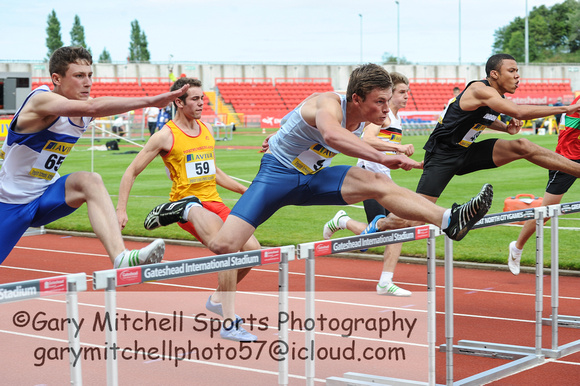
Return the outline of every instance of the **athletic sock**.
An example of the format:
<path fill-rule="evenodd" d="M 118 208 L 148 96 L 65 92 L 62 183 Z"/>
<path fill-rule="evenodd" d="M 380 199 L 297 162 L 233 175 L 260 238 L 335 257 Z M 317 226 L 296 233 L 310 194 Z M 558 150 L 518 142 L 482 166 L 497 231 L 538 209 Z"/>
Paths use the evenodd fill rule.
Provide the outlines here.
<path fill-rule="evenodd" d="M 352 219 L 347 215 L 343 215 L 345 216 L 340 217 L 338 223 L 339 228 L 345 230 L 343 229 L 347 229 L 347 222 Z"/>
<path fill-rule="evenodd" d="M 188 214 L 192 206 L 203 206 L 196 202 L 191 202 L 186 205 L 186 206 L 183 213 L 182 218 L 183 221 L 189 221 L 188 218 Z"/>
<path fill-rule="evenodd" d="M 118 255 L 115 259 L 114 264 L 114 268 L 125 268 L 130 266 L 129 258 L 128 253 L 129 251 L 126 249 Z"/>
<path fill-rule="evenodd" d="M 379 285 L 383 286 L 383 287 L 387 285 L 388 284 L 392 283 L 393 278 L 394 274 L 393 272 L 382 271 L 381 276 L 379 281 Z"/>
<path fill-rule="evenodd" d="M 444 230 L 448 228 L 450 220 L 451 214 L 451 209 L 447 209 L 444 213 L 441 226 L 441 230 Z"/>

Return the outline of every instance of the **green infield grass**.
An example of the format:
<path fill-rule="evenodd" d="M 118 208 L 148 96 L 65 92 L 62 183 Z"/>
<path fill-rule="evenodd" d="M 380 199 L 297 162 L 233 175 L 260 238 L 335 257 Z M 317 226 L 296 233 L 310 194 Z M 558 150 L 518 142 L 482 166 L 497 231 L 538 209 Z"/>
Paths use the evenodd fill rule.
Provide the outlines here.
<path fill-rule="evenodd" d="M 520 160 L 499 168 L 481 171 L 464 176 L 455 176 L 437 203 L 448 208 L 454 202 L 463 203 L 477 193 L 485 182 L 494 185 L 494 203 L 489 213 L 503 212 L 504 199 L 523 193 L 543 196 L 548 176 L 547 171 L 524 160 Z M 143 229 L 143 221 L 146 215 L 155 205 L 167 201 L 171 183 L 167 176 L 162 162 L 159 156 L 137 179 L 132 190 L 128 208 L 129 222 L 122 234 L 127 235 L 193 240 L 192 236 L 175 225 L 149 231 Z M 299 243 L 322 240 L 323 224 L 341 208 L 333 206 L 298 207 L 284 207 L 256 230 L 256 236 L 263 246 L 295 245 Z M 61 174 L 82 170 L 93 170 L 101 175 L 115 205 L 121 176 L 140 147 L 121 143 L 119 151 L 89 151 L 90 141 L 82 138 L 61 168 Z M 237 129 L 231 141 L 217 141 L 216 159 L 218 167 L 230 175 L 243 181 L 251 181 L 257 172 L 262 154 L 257 151 L 266 135 L 259 129 Z M 460 242 L 454 243 L 454 260 L 459 261 L 506 264 L 508 243 L 517 238 L 521 227 L 510 225 L 501 225 L 472 231 Z M 580 269 L 576 239 L 580 225 L 580 215 L 572 214 L 560 217 L 560 267 L 564 269 Z M 85 205 L 74 213 L 47 226 L 52 229 L 92 232 Z M 393 170 L 392 177 L 397 184 L 414 190 L 421 174 L 420 170 L 407 171 Z M 402 255 L 423 257 L 426 253 L 426 240 L 404 243 Z M 414 160 L 422 160 L 424 153 L 422 148 L 428 136 L 404 136 L 403 143 L 413 143 L 415 148 Z M 528 135 L 524 137 L 552 150 L 556 147 L 557 135 Z M 533 236 L 528 243 L 522 257 L 522 266 L 535 266 L 535 240 Z M 344 208 L 351 217 L 360 221 L 365 221 L 364 208 L 359 204 Z M 563 202 L 580 201 L 580 184 L 575 184 L 564 197 Z M 218 187 L 221 196 L 230 208 L 234 205 L 239 195 Z M 550 267 L 549 249 L 550 241 L 549 226 L 545 228 L 545 266 Z M 354 165 L 357 160 L 339 154 L 333 161 L 333 165 L 342 164 Z M 491 137 L 516 138 L 524 135 L 511 137 L 500 133 L 484 132 L 479 140 Z M 437 239 L 436 248 L 438 258 L 443 256 L 443 239 Z M 382 254 L 383 248 L 371 248 L 367 254 Z M 343 237 L 352 235 L 347 231 L 338 231 L 334 237 Z M 96 145 L 103 145 L 106 140 L 102 139 Z"/>

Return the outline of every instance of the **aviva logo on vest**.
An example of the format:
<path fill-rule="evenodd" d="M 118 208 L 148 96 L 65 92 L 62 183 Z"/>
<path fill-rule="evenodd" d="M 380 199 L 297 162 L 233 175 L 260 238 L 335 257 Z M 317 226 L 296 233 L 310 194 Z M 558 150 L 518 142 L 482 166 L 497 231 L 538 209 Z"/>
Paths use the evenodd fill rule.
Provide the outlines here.
<path fill-rule="evenodd" d="M 9 124 L 10 126 L 11 120 L 9 119 L 0 119 L 0 139 L 4 139 L 6 136 L 8 132 Z"/>
<path fill-rule="evenodd" d="M 68 155 L 74 145 L 69 143 L 63 142 L 52 141 L 48 141 L 44 148 L 44 150 L 64 155 Z"/>
<path fill-rule="evenodd" d="M 214 155 L 213 152 L 209 152 L 205 153 L 201 153 L 187 154 L 187 162 L 190 162 L 200 160 L 210 160 L 214 159 Z"/>

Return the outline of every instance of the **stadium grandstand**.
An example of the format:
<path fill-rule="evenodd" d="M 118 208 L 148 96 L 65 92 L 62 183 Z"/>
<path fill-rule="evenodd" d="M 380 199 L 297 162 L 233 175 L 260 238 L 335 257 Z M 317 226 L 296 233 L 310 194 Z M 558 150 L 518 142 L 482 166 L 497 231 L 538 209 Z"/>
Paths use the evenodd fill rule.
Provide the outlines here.
<path fill-rule="evenodd" d="M 328 91 L 345 92 L 349 72 L 357 65 L 331 66 L 305 65 L 176 65 L 177 73 L 201 79 L 204 85 L 205 103 L 202 119 L 212 124 L 235 125 L 268 129 L 278 128 L 281 118 L 311 93 Z M 405 73 L 410 79 L 410 93 L 407 107 L 401 114 L 410 134 L 422 134 L 432 129 L 433 124 L 452 96 L 453 88 L 463 89 L 468 81 L 485 77 L 483 66 L 407 66 L 386 66 L 387 70 Z M 105 66 L 98 64 L 93 64 L 95 75 L 91 92 L 92 97 L 109 96 L 123 97 L 152 95 L 167 91 L 171 84 L 168 76 L 160 76 L 168 71 L 161 65 L 138 64 Z M 522 77 L 517 92 L 505 96 L 517 103 L 542 105 L 553 104 L 561 97 L 564 104 L 569 104 L 580 88 L 580 71 L 573 71 L 575 67 L 565 66 L 523 66 L 519 73 L 533 75 L 529 78 Z M 13 65 L 1 65 L 0 69 L 5 73 L 30 74 L 29 87 L 33 89 L 43 84 L 51 85 L 50 78 L 43 74 L 46 70 L 42 65 L 17 63 Z M 145 125 L 142 111 L 135 111 L 130 114 L 130 124 L 142 132 Z M 7 111 L 0 105 L 0 118 L 10 119 L 13 112 Z M 546 74 L 567 75 L 571 78 L 546 76 Z M 451 77 L 452 73 L 463 77 Z M 109 76 L 123 74 L 128 76 Z M 256 76 L 237 76 L 251 74 Z M 3 78 L 0 82 L 3 88 Z"/>

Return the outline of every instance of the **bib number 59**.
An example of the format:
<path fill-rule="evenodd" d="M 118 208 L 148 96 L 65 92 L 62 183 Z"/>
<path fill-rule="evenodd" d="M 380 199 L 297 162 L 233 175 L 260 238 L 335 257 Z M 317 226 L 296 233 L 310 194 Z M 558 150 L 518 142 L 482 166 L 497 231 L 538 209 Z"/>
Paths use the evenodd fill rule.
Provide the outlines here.
<path fill-rule="evenodd" d="M 197 175 L 205 175 L 209 173 L 210 171 L 210 166 L 208 162 L 200 162 L 195 164 L 195 170 Z"/>

